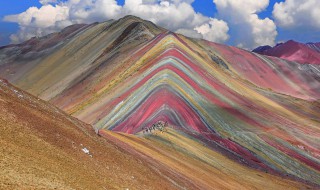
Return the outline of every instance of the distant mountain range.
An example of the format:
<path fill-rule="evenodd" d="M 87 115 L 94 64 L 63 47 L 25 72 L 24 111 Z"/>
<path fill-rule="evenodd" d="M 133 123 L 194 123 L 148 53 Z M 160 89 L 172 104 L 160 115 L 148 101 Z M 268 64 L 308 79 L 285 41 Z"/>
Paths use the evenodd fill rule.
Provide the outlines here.
<path fill-rule="evenodd" d="M 320 187 L 320 149 L 319 145 L 320 133 L 320 66 L 314 57 L 302 64 L 296 61 L 290 61 L 280 58 L 262 55 L 234 47 L 186 37 L 169 31 L 150 22 L 133 16 L 127 16 L 118 20 L 112 20 L 100 23 L 72 25 L 59 32 L 38 38 L 33 38 L 23 43 L 0 48 L 0 76 L 19 88 L 42 100 L 43 106 L 53 104 L 59 113 L 67 113 L 63 117 L 55 114 L 54 110 L 40 117 L 52 121 L 48 128 L 56 128 L 60 130 L 49 137 L 55 140 L 50 146 L 62 146 L 63 154 L 71 154 L 67 161 L 76 160 L 76 164 L 88 168 L 88 180 L 95 178 L 101 190 L 105 178 L 110 184 L 120 184 L 115 187 L 111 185 L 106 188 L 128 188 L 121 185 L 121 179 L 127 184 L 132 184 L 132 189 L 149 189 L 144 184 L 143 180 L 150 185 L 150 189 L 301 189 Z M 20 98 L 15 96 L 13 104 L 10 99 L 0 99 L 1 105 L 10 111 L 10 105 L 16 108 L 8 114 L 1 127 L 11 126 L 13 132 L 22 130 L 5 123 L 16 117 L 9 114 L 19 115 Z M 22 134 L 27 133 L 22 144 L 31 136 L 36 125 L 36 121 L 27 118 L 37 118 L 33 107 L 38 105 L 30 104 L 25 117 L 26 125 L 33 130 L 23 129 Z M 99 159 L 91 168 L 86 161 L 92 158 L 85 151 L 81 152 L 77 135 L 83 140 L 88 132 L 88 145 L 82 144 Z M 318 44 L 312 44 L 301 46 L 294 42 L 288 42 L 286 51 L 304 47 L 316 57 Z M 72 141 L 76 142 L 78 152 L 67 149 L 65 144 L 55 144 L 63 134 L 77 134 L 63 140 L 72 148 Z M 36 139 L 47 142 L 46 135 L 46 123 L 36 129 Z M 103 161 L 104 157 L 111 161 L 109 166 L 114 177 L 110 176 Z M 101 147 L 111 145 L 115 145 L 109 152 Z M 10 141 L 16 140 L 13 135 L 7 131 Z M 71 179 L 66 176 L 65 181 L 77 180 L 79 175 Z M 23 126 L 23 120 L 17 120 L 18 126 Z M 81 120 L 80 127 L 72 121 Z M 140 169 L 147 179 L 143 179 L 139 173 Z M 275 49 L 264 47 L 263 52 Z M 88 129 L 90 124 L 97 135 Z M 125 161 L 133 163 L 125 166 Z M 99 146 L 95 148 L 95 140 Z M 69 168 L 74 165 L 69 163 Z M 57 164 L 63 161 L 57 160 Z"/>
<path fill-rule="evenodd" d="M 307 44 L 297 42 L 292 40 L 286 41 L 288 42 L 277 44 L 277 45 L 273 47 L 269 46 L 260 46 L 253 50 L 253 52 L 265 55 L 277 57 L 291 61 L 296 61 L 300 63 L 307 64 L 307 63 L 312 64 L 320 64 L 320 42 L 316 43 L 305 43 Z"/>

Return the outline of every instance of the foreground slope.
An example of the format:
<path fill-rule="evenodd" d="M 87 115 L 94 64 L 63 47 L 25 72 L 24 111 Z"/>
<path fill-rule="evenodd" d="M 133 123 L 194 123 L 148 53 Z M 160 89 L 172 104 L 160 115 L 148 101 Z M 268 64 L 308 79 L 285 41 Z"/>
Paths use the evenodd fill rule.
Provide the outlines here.
<path fill-rule="evenodd" d="M 159 121 L 164 121 L 177 131 L 183 131 L 185 136 L 194 138 L 216 152 L 244 165 L 249 169 L 253 168 L 286 178 L 303 181 L 315 185 L 320 183 L 320 119 L 320 65 L 308 64 L 301 64 L 277 58 L 260 55 L 236 48 L 201 40 L 190 39 L 167 31 L 139 18 L 129 16 L 119 20 L 94 24 L 82 29 L 68 39 L 61 42 L 53 48 L 51 53 L 46 53 L 46 49 L 37 52 L 27 53 L 22 56 L 15 55 L 14 50 L 20 50 L 16 46 L 3 48 L 0 53 L 5 61 L 1 65 L 0 74 L 29 92 L 50 101 L 55 105 L 83 121 L 92 124 L 97 132 L 104 134 L 106 129 L 131 134 L 137 134 Z M 35 54 L 40 56 L 36 59 L 26 59 Z"/>
<path fill-rule="evenodd" d="M 156 189 L 160 186 L 164 189 L 174 189 L 178 188 L 161 175 L 160 169 L 154 170 L 150 165 L 117 147 L 111 142 L 97 136 L 92 129 L 90 125 L 85 124 L 67 115 L 55 107 L 40 100 L 14 87 L 0 79 L 0 150 L 0 189 L 123 189 L 127 188 L 134 189 Z M 89 149 L 89 154 L 85 154 L 82 149 Z M 166 174 L 169 178 L 171 174 Z M 172 182 L 175 178 L 176 177 L 172 177 Z M 178 183 L 184 184 L 178 180 Z"/>
<path fill-rule="evenodd" d="M 275 176 L 243 166 L 212 150 L 199 141 L 188 135 L 168 128 L 165 132 L 159 132 L 146 134 L 140 132 L 139 137 L 106 131 L 101 131 L 101 135 L 109 140 L 107 141 L 95 134 L 90 126 L 79 121 L 65 114 L 55 107 L 32 96 L 12 86 L 3 80 L 0 80 L 0 129 L 1 137 L 0 144 L 1 156 L 0 189 L 136 189 L 209 189 L 213 188 L 224 189 L 263 189 L 280 189 L 287 188 L 291 189 L 312 188 L 312 186 Z M 84 147 L 89 150 L 89 155 L 83 152 Z"/>
<path fill-rule="evenodd" d="M 221 152 L 211 150 L 218 148 L 212 143 L 204 143 L 198 140 L 191 134 L 185 133 L 179 130 L 169 128 L 164 132 L 156 131 L 147 134 L 140 133 L 136 136 L 120 133 L 114 133 L 107 130 L 100 131 L 102 136 L 108 139 L 112 139 L 125 149 L 136 150 L 138 155 L 143 155 L 150 164 L 155 165 L 159 168 L 170 168 L 178 175 L 193 183 L 188 186 L 181 186 L 181 188 L 192 189 L 279 189 L 309 189 L 316 188 L 316 186 L 311 186 L 297 181 L 285 179 L 278 175 L 270 174 L 265 171 L 258 171 L 242 165 L 246 162 L 245 160 L 233 161 L 226 156 L 221 154 Z"/>

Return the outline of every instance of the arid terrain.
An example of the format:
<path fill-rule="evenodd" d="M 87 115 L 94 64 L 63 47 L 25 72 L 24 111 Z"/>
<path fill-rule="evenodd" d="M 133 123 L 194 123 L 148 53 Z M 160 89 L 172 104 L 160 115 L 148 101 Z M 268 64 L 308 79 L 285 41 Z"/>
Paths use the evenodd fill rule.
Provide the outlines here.
<path fill-rule="evenodd" d="M 279 56 L 266 56 L 239 48 L 187 37 L 173 32 L 134 16 L 127 16 L 120 19 L 97 23 L 72 25 L 59 32 L 39 38 L 35 37 L 20 44 L 0 47 L 0 76 L 17 87 L 1 80 L 1 114 L 1 188 L 20 188 L 125 189 L 320 189 L 320 65 L 302 57 L 305 61 L 289 60 Z M 314 54 L 318 54 L 316 45 L 309 44 Z"/>
<path fill-rule="evenodd" d="M 0 83 L 0 106 L 1 110 L 0 115 L 0 131 L 1 137 L 0 142 L 0 189 L 127 189 L 156 189 L 160 187 L 164 189 L 176 189 L 177 187 L 167 179 L 161 169 L 156 169 L 141 158 L 129 153 L 118 146 L 113 142 L 98 136 L 94 131 L 91 126 L 69 116 L 55 107 L 20 90 L 1 80 Z M 90 150 L 89 154 L 84 153 L 83 148 Z"/>

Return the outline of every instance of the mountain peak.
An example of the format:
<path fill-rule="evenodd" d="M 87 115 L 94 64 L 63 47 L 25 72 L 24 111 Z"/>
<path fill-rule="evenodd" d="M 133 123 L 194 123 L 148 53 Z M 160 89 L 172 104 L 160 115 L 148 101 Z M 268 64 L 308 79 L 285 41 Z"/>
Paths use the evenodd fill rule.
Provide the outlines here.
<path fill-rule="evenodd" d="M 144 20 L 139 17 L 132 15 L 127 15 L 125 16 L 121 19 L 125 19 L 129 20 L 130 19 L 135 20 L 139 20 L 143 21 Z"/>
<path fill-rule="evenodd" d="M 256 48 L 253 50 L 251 51 L 257 53 L 261 53 L 267 50 L 273 48 L 271 46 L 267 45 L 263 46 L 260 46 Z"/>
<path fill-rule="evenodd" d="M 299 42 L 295 41 L 291 39 L 292 40 L 288 40 L 287 42 L 284 43 L 296 44 L 299 44 Z"/>
<path fill-rule="evenodd" d="M 319 183 L 320 177 L 318 142 L 320 131 L 318 120 L 319 112 L 317 101 L 320 97 L 319 66 L 301 64 L 262 56 L 241 49 L 189 38 L 161 28 L 148 21 L 132 16 L 128 16 L 117 20 L 93 24 L 79 29 L 76 33 L 61 41 L 49 51 L 45 48 L 38 52 L 33 51 L 34 44 L 30 44 L 31 51 L 24 53 L 20 51 L 19 45 L 0 50 L 0 59 L 8 60 L 0 66 L 0 74 L 19 87 L 50 102 L 61 109 L 83 121 L 92 125 L 99 136 L 117 140 L 128 150 L 142 155 L 148 160 L 146 165 L 156 162 L 155 168 L 162 166 L 194 184 L 198 189 L 230 189 L 229 182 L 241 189 L 258 188 L 281 189 L 279 185 L 287 184 L 288 188 L 300 184 L 298 179 L 305 180 L 311 183 Z M 222 172 L 224 176 L 220 178 L 213 176 Z M 108 129 L 122 134 L 110 134 Z M 130 142 L 136 148 L 130 150 Z M 90 152 L 95 149 L 86 146 Z M 167 131 L 159 123 L 165 124 Z M 236 168 L 231 171 L 224 168 Z M 288 178 L 287 182 L 283 182 L 283 178 Z M 221 188 L 215 186 L 221 183 Z M 53 40 L 57 38 L 47 38 Z"/>
<path fill-rule="evenodd" d="M 253 52 L 265 55 L 277 57 L 292 61 L 296 61 L 300 63 L 320 64 L 320 44 L 314 43 L 309 43 L 305 44 L 292 40 L 288 40 L 288 41 L 278 44 L 277 45 L 273 47 L 269 47 L 261 46 L 253 50 Z"/>

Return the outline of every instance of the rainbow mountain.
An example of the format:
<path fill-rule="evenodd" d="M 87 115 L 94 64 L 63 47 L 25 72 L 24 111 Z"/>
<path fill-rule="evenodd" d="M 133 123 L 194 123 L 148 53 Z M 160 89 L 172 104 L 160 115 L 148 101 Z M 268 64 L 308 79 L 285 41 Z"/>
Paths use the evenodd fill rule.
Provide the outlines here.
<path fill-rule="evenodd" d="M 126 150 L 134 149 L 152 165 L 165 168 L 186 180 L 184 184 L 176 185 L 180 188 L 217 189 L 260 189 L 264 188 L 271 189 L 320 187 L 320 65 L 291 62 L 280 58 L 264 56 L 241 49 L 198 39 L 193 39 L 171 32 L 152 23 L 133 16 L 127 16 L 121 19 L 86 25 L 73 25 L 59 32 L 40 38 L 33 38 L 21 44 L 0 47 L 0 76 L 8 80 L 20 88 L 53 104 L 73 116 L 93 126 L 97 134 L 116 142 Z M 158 122 L 166 122 L 168 126 L 166 132 L 157 131 L 151 132 L 145 131 Z"/>

